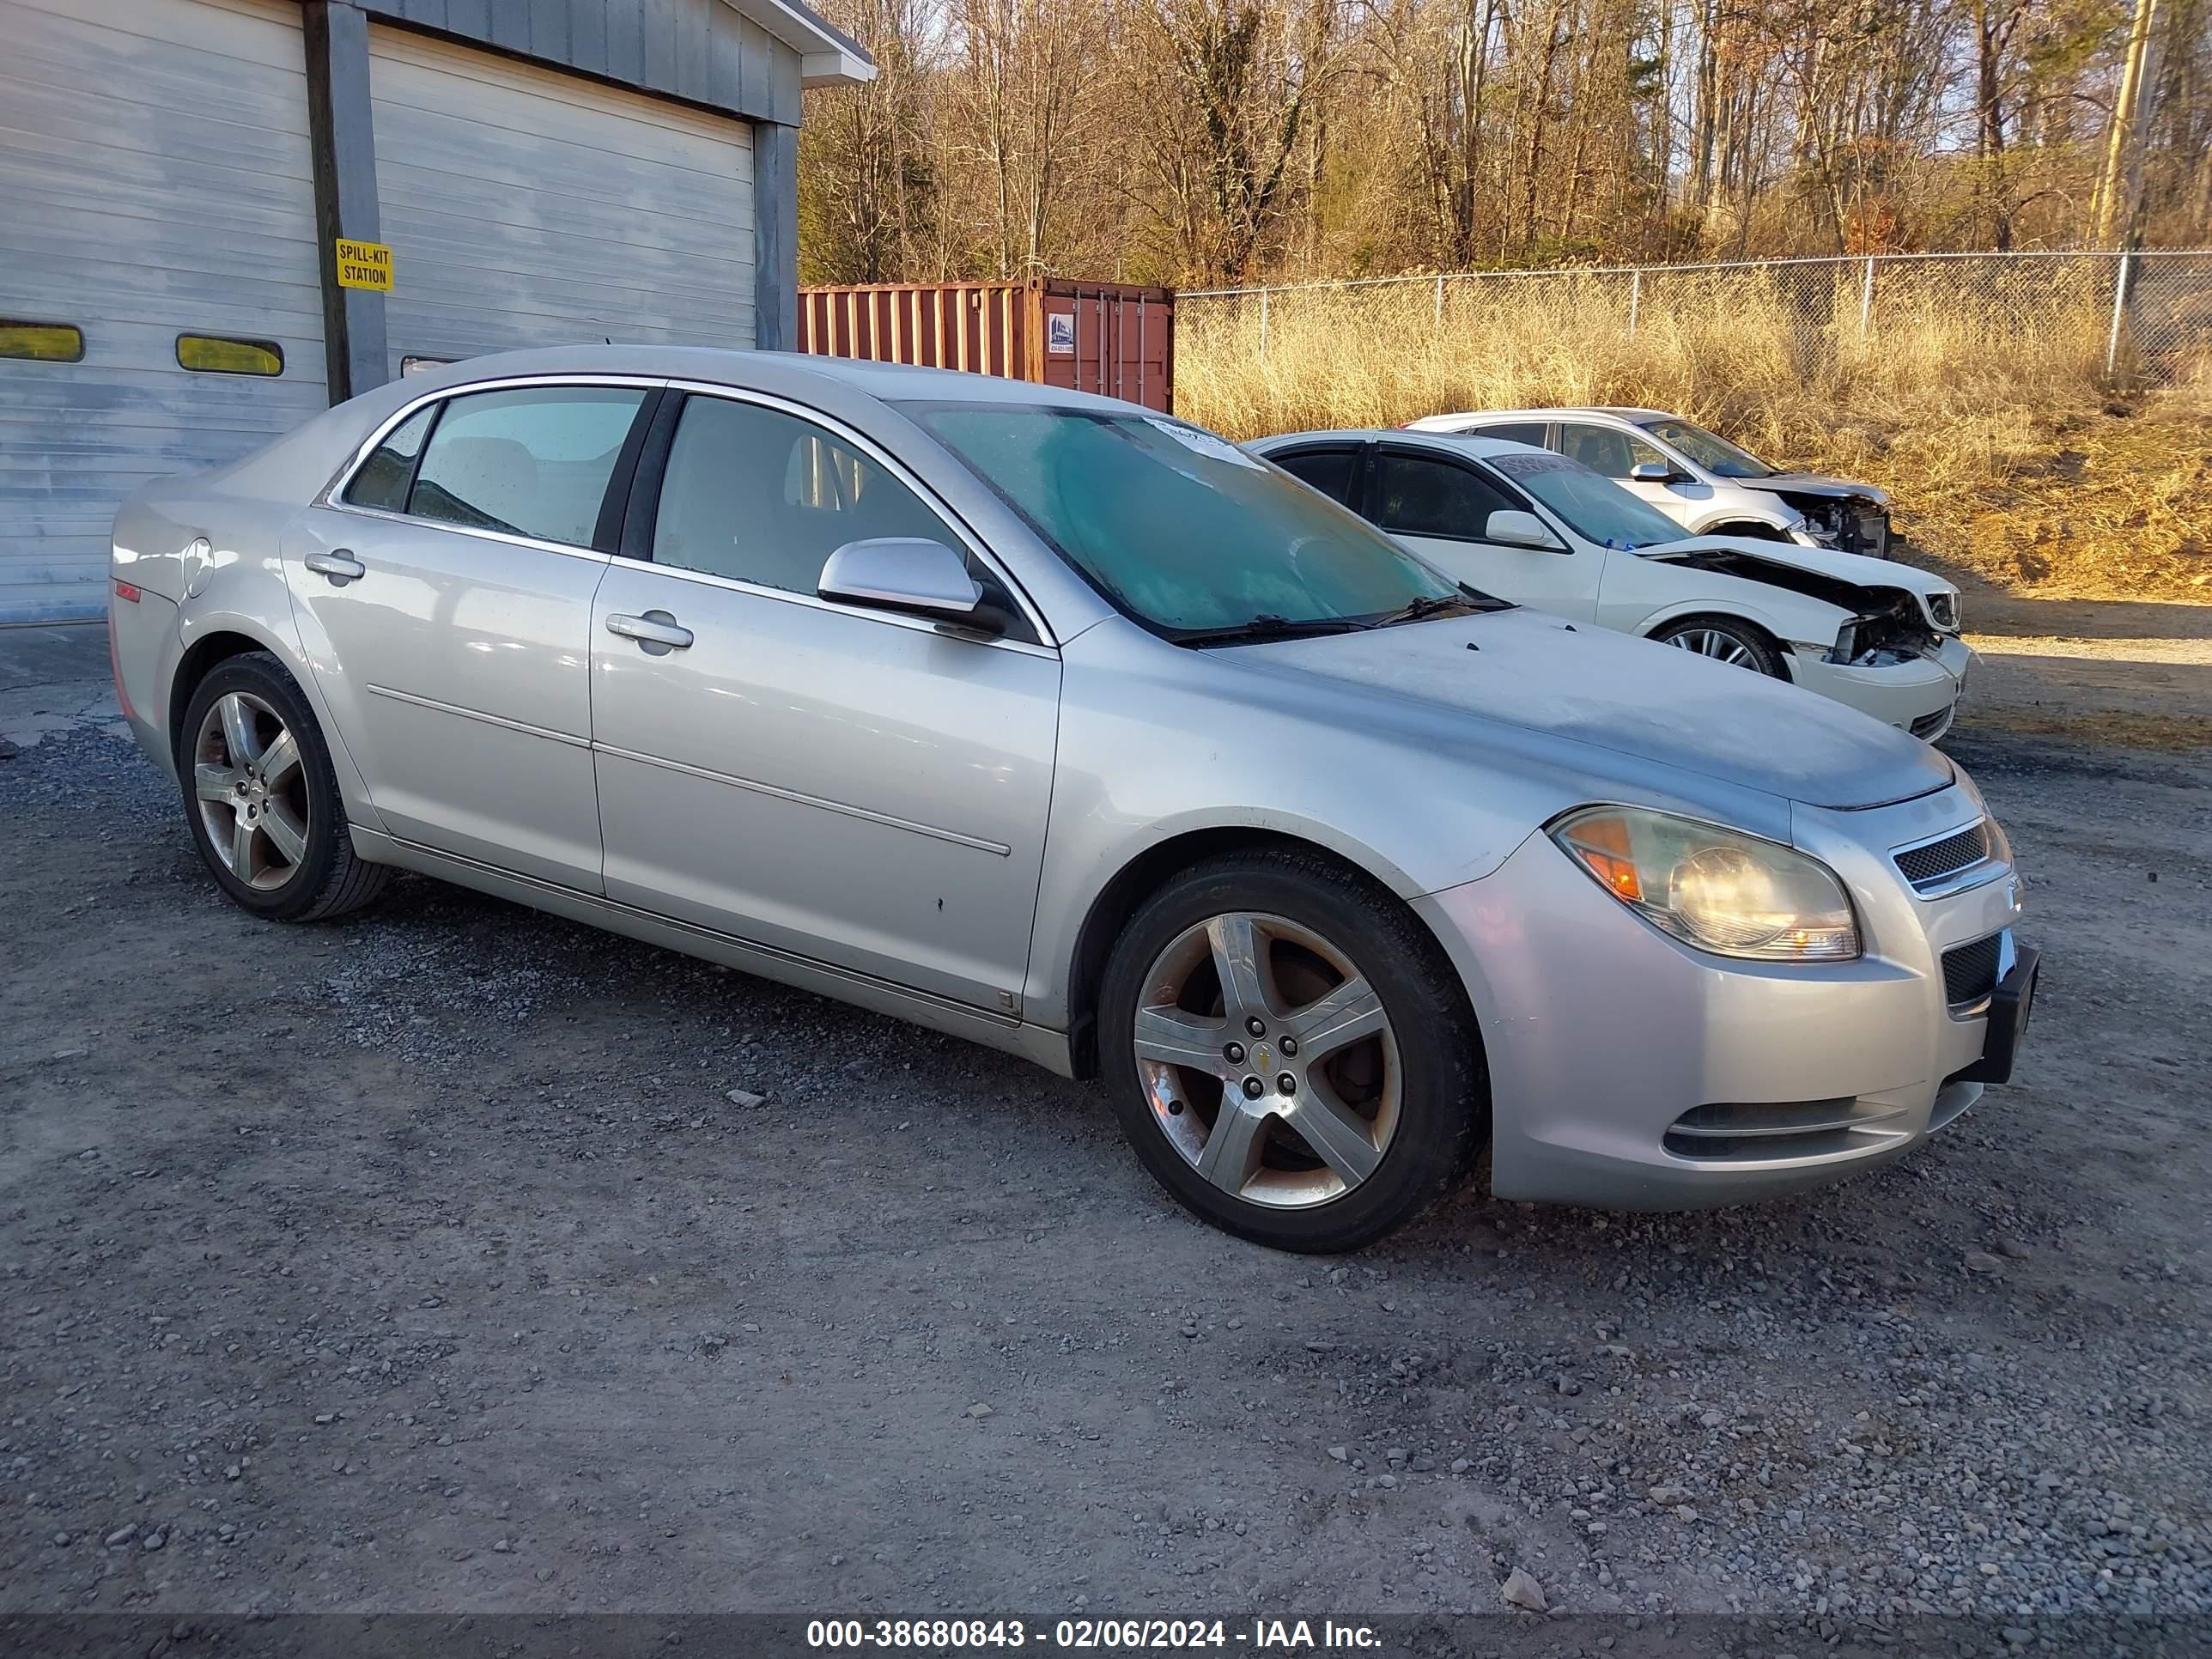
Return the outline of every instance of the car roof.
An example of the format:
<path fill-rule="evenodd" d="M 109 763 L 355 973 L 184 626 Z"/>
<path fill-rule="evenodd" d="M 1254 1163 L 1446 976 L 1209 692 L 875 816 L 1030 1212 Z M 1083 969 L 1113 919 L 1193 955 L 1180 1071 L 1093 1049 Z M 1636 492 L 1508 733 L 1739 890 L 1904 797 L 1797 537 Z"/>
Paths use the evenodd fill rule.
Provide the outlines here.
<path fill-rule="evenodd" d="M 1666 411 L 1641 407 L 1593 405 L 1450 411 L 1425 418 L 1457 420 L 1461 419 L 1503 420 L 1516 419 L 1610 418 L 1637 424 L 1650 421 L 1680 418 Z"/>
<path fill-rule="evenodd" d="M 1283 434 L 1251 441 L 1246 447 L 1263 452 L 1303 441 L 1360 442 L 1387 440 L 1408 441 L 1417 446 L 1480 457 L 1496 454 L 1551 453 L 1540 447 L 1463 433 L 1417 428 L 1363 428 L 1312 430 Z"/>
<path fill-rule="evenodd" d="M 958 371 L 784 352 L 703 347 L 605 343 L 511 350 L 457 361 L 414 379 L 425 392 L 484 380 L 517 376 L 616 374 L 691 380 L 763 392 L 792 391 L 809 381 L 839 386 L 884 401 L 971 401 L 1129 412 L 1139 405 L 1074 390 Z"/>

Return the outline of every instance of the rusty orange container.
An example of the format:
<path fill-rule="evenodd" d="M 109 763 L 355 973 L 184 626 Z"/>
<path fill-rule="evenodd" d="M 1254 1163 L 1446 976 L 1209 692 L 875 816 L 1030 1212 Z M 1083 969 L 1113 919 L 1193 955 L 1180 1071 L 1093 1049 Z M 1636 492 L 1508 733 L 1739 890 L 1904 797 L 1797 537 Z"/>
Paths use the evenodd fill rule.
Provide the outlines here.
<path fill-rule="evenodd" d="M 799 292 L 799 349 L 819 355 L 950 368 L 1004 376 L 1122 398 L 1166 412 L 1172 410 L 1174 289 L 1045 276 L 1017 282 L 897 284 L 802 288 Z"/>

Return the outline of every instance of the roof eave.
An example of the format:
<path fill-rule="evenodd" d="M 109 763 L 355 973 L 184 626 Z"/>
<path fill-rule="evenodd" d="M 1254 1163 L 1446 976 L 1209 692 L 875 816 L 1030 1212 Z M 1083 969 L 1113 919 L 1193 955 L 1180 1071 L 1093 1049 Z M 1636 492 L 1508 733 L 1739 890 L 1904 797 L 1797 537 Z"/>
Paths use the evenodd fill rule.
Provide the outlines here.
<path fill-rule="evenodd" d="M 802 85 L 808 88 L 862 85 L 877 78 L 877 66 L 865 48 L 796 0 L 724 0 L 732 9 L 800 56 Z"/>

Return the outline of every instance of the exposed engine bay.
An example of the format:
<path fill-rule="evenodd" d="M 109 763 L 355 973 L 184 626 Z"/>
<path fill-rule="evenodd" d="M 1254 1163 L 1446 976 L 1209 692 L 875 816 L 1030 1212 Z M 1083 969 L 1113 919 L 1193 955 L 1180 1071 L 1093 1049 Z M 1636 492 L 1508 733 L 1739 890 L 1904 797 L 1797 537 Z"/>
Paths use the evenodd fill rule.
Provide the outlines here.
<path fill-rule="evenodd" d="M 1853 613 L 1840 629 L 1827 660 L 1850 666 L 1887 666 L 1933 655 L 1941 648 L 1943 632 L 1955 630 L 1956 620 L 1948 593 L 1928 602 L 1946 628 L 1939 632 L 1917 594 L 1901 588 L 1852 583 L 1739 549 L 1692 548 L 1676 552 L 1656 551 L 1643 555 L 1656 562 L 1686 565 L 1802 593 Z"/>
<path fill-rule="evenodd" d="M 1890 529 L 1887 508 L 1869 496 L 1821 494 L 1784 489 L 1776 492 L 1784 501 L 1801 514 L 1814 534 L 1838 550 L 1875 557 L 1888 557 Z"/>

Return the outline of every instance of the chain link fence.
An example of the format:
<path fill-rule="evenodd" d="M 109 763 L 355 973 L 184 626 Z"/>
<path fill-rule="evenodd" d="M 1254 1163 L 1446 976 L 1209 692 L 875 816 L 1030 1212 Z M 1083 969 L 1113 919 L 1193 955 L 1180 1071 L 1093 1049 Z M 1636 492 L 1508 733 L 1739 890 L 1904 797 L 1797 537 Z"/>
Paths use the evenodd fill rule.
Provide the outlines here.
<path fill-rule="evenodd" d="M 2212 250 L 2114 252 L 1905 254 L 1722 264 L 1478 272 L 1182 292 L 1179 325 L 1202 330 L 1232 325 L 1264 355 L 1285 312 L 1324 307 L 1337 324 L 1356 324 L 1364 301 L 1399 319 L 1425 297 L 1436 331 L 1465 331 L 1477 343 L 1484 325 L 1510 314 L 1520 329 L 1532 308 L 1552 319 L 1564 337 L 1613 330 L 1632 338 L 1657 328 L 1755 317 L 1782 340 L 1805 378 L 1873 351 L 1944 336 L 1949 348 L 2048 353 L 2115 381 L 2160 385 L 2204 374 L 2212 363 Z"/>

